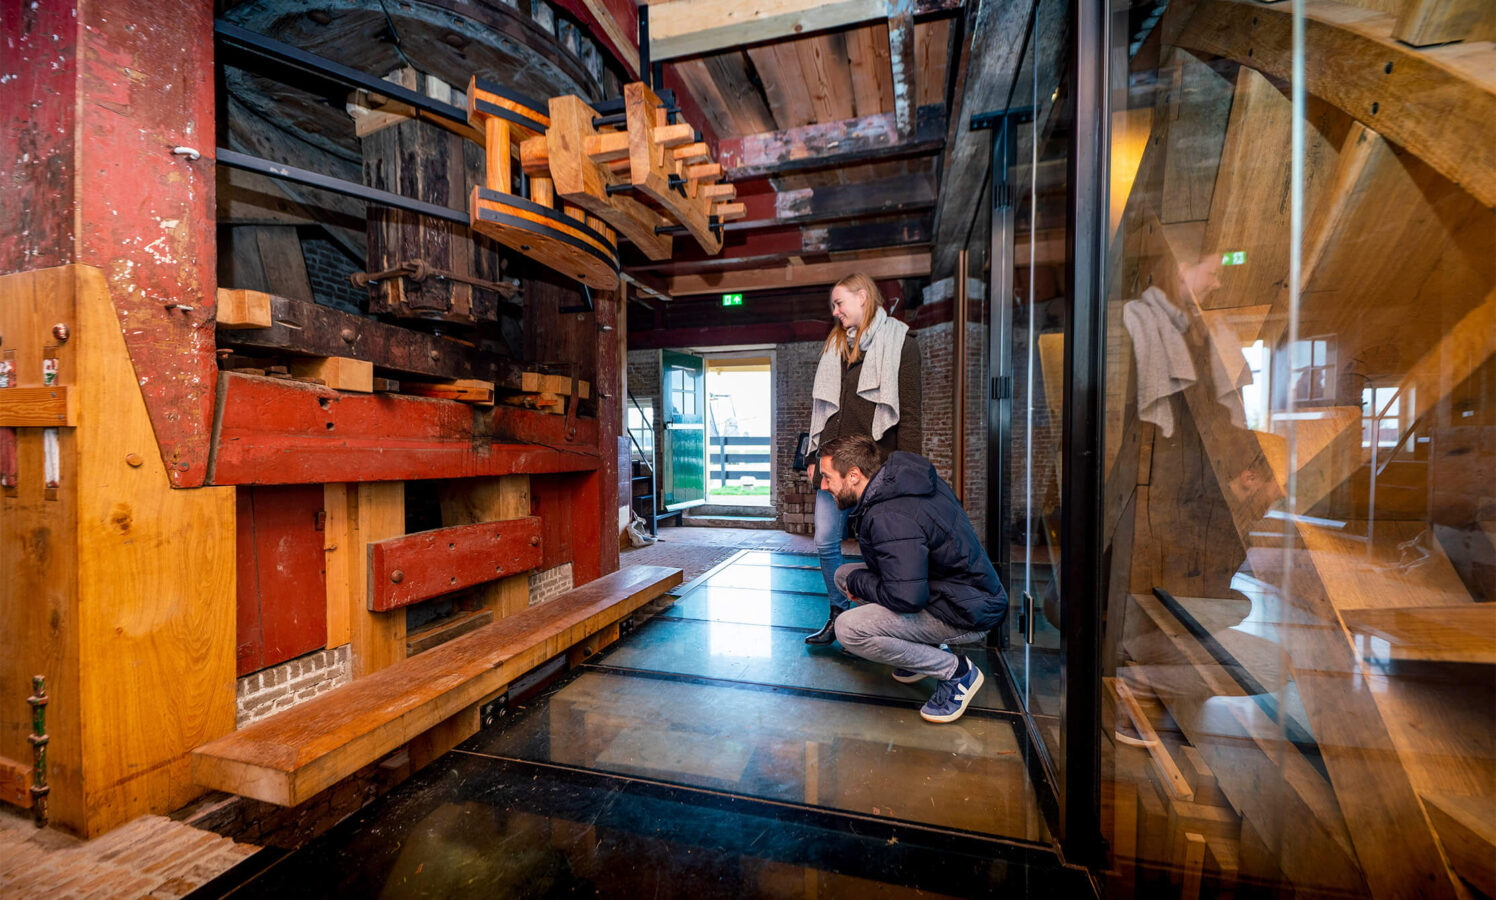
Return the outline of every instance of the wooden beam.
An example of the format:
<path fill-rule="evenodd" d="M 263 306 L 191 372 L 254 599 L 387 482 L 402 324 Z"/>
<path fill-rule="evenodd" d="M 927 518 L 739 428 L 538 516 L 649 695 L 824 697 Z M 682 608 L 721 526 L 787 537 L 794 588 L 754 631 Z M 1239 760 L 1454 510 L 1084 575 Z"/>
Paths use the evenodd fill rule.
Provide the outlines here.
<path fill-rule="evenodd" d="M 219 330 L 235 330 L 253 328 L 268 328 L 273 324 L 270 294 L 260 291 L 219 288 L 217 294 L 216 323 Z"/>
<path fill-rule="evenodd" d="M 933 276 L 939 279 L 953 275 L 959 251 L 967 246 L 971 233 L 973 203 L 977 203 L 990 167 L 992 134 L 984 131 L 972 132 L 969 127 L 971 116 L 993 111 L 992 107 L 1009 94 L 1020 63 L 1020 56 L 1035 0 L 1019 0 L 1003 3 L 983 2 L 968 16 L 965 80 L 954 95 L 961 99 L 952 121 L 942 169 L 940 197 L 935 217 Z"/>
<path fill-rule="evenodd" d="M 1496 664 L 1496 605 L 1488 603 L 1465 603 L 1451 606 L 1343 610 L 1341 617 L 1363 657 L 1370 659 L 1414 660 Z M 1385 647 L 1361 640 L 1362 636 L 1382 642 Z"/>
<path fill-rule="evenodd" d="M 378 612 L 391 611 L 444 594 L 536 569 L 541 562 L 541 526 L 538 517 L 528 517 L 451 526 L 371 543 L 368 572 L 370 588 L 368 610 Z"/>
<path fill-rule="evenodd" d="M 842 28 L 889 17 L 902 5 L 895 0 L 777 0 L 771 3 L 745 4 L 738 0 L 673 0 L 668 5 L 660 4 L 660 14 L 650 22 L 650 52 L 653 61 L 700 55 L 724 49 L 793 37 L 812 32 Z M 913 15 L 929 15 L 959 8 L 963 4 L 958 0 L 921 0 L 910 5 Z"/>
<path fill-rule="evenodd" d="M 843 224 L 757 231 L 741 236 L 737 245 L 726 245 L 723 254 L 715 257 L 702 257 L 652 265 L 650 270 L 663 275 L 680 275 L 732 269 L 762 268 L 779 264 L 792 257 L 927 245 L 930 241 L 931 231 L 928 216 L 865 224 Z"/>
<path fill-rule="evenodd" d="M 936 204 L 936 181 L 930 174 L 916 174 L 859 183 L 824 185 L 808 188 L 741 195 L 737 198 L 747 206 L 747 215 L 744 221 L 733 223 L 728 229 L 728 233 L 795 224 L 803 225 L 887 215 L 929 209 Z"/>
<path fill-rule="evenodd" d="M 917 65 L 915 52 L 914 21 L 912 12 L 902 9 L 888 19 L 889 44 L 895 118 L 899 135 L 906 139 L 912 135 L 915 125 Z"/>
<path fill-rule="evenodd" d="M 351 531 L 345 537 L 351 550 L 350 592 L 348 596 L 353 678 L 359 678 L 370 675 L 405 659 L 406 649 L 405 615 L 374 614 L 368 607 L 371 586 L 367 578 L 369 549 L 374 543 L 405 533 L 405 486 L 403 481 L 350 485 L 348 521 Z"/>
<path fill-rule="evenodd" d="M 944 143 L 944 109 L 938 106 L 918 107 L 914 132 L 906 137 L 900 134 L 896 113 L 885 113 L 728 139 L 721 141 L 719 159 L 729 181 L 845 165 L 873 160 L 927 154 L 938 150 Z"/>
<path fill-rule="evenodd" d="M 597 419 L 577 418 L 571 435 L 565 417 L 506 407 L 475 407 L 464 403 L 388 394 L 350 394 L 311 384 L 223 372 L 219 379 L 219 395 L 213 438 L 212 478 L 219 484 L 279 484 L 401 480 L 591 471 L 598 467 Z"/>
<path fill-rule="evenodd" d="M 1496 120 L 1496 66 L 1489 65 L 1489 51 L 1479 44 L 1446 46 L 1417 51 L 1394 39 L 1397 17 L 1328 0 L 1306 0 L 1304 7 L 1305 41 L 1316 50 L 1305 57 L 1304 86 L 1307 92 L 1326 101 L 1421 159 L 1489 207 L 1496 206 L 1496 141 L 1491 140 L 1490 123 Z M 1292 9 L 1242 0 L 1204 0 L 1180 35 L 1180 44 L 1192 50 L 1224 56 L 1283 81 L 1291 78 L 1293 58 Z"/>
<path fill-rule="evenodd" d="M 1443 794 L 1426 794 L 1422 797 L 1430 820 L 1441 841 L 1453 869 L 1462 877 L 1488 896 L 1496 895 L 1496 825 L 1496 800 L 1488 796 L 1458 796 Z"/>
<path fill-rule="evenodd" d="M 832 284 L 851 272 L 862 271 L 874 280 L 921 277 L 929 274 L 930 256 L 929 252 L 915 252 L 876 258 L 803 265 L 790 265 L 779 268 L 678 276 L 670 279 L 670 295 L 679 297 L 687 295 L 789 288 Z"/>

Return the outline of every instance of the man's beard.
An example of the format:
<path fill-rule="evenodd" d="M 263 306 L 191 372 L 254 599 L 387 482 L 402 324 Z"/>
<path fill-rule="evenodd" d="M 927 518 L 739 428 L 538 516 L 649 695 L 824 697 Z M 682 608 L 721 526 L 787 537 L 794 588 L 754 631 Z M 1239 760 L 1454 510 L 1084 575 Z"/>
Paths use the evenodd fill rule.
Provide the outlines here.
<path fill-rule="evenodd" d="M 858 503 L 860 499 L 855 492 L 848 488 L 844 488 L 840 491 L 834 492 L 833 495 L 839 510 L 848 510 L 854 508 Z"/>

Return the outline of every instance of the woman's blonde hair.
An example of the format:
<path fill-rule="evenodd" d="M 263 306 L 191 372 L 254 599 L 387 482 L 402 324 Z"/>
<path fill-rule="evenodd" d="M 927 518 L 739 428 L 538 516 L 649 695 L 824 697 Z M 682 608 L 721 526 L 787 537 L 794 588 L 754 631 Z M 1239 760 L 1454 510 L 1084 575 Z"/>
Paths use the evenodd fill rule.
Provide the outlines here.
<path fill-rule="evenodd" d="M 874 281 L 864 273 L 856 272 L 844 277 L 833 286 L 832 291 L 839 287 L 854 293 L 864 292 L 867 298 L 862 319 L 857 328 L 857 335 L 862 335 L 875 319 L 877 311 L 884 307 L 884 299 Z M 849 341 L 845 329 L 835 324 L 826 340 L 824 352 L 837 352 L 848 364 L 857 361 L 861 356 L 860 341 Z"/>

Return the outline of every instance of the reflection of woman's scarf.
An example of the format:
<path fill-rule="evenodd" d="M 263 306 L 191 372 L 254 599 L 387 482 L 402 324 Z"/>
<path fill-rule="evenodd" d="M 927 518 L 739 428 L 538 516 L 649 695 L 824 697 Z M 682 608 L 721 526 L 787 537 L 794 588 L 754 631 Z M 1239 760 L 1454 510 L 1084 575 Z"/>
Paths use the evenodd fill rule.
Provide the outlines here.
<path fill-rule="evenodd" d="M 1170 398 L 1196 381 L 1196 375 L 1191 355 L 1183 334 L 1188 328 L 1188 318 L 1173 306 L 1160 288 L 1151 286 L 1143 292 L 1142 298 L 1125 303 L 1122 310 L 1124 324 L 1131 337 L 1137 369 L 1138 407 L 1140 419 L 1158 426 L 1164 438 L 1172 435 L 1174 419 Z"/>
<path fill-rule="evenodd" d="M 888 317 L 883 309 L 879 307 L 872 322 L 862 334 L 855 336 L 864 357 L 857 387 L 858 396 L 874 404 L 871 436 L 877 441 L 899 421 L 898 369 L 908 326 L 902 321 Z M 820 357 L 813 386 L 812 399 L 811 446 L 818 448 L 827 420 L 839 410 L 842 385 L 843 357 L 834 349 L 827 349 Z"/>

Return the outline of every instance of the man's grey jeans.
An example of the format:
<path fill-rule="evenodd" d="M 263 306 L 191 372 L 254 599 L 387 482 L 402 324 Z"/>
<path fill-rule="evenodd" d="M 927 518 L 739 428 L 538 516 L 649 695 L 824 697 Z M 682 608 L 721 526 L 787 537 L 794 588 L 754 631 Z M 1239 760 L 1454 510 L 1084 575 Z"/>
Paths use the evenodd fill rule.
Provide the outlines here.
<path fill-rule="evenodd" d="M 836 637 L 846 650 L 862 658 L 944 680 L 954 676 L 959 661 L 955 655 L 940 648 L 940 644 L 963 644 L 980 643 L 985 640 L 985 631 L 964 632 L 940 620 L 925 610 L 910 614 L 896 613 L 876 603 L 853 597 L 846 587 L 850 572 L 867 567 L 860 563 L 849 563 L 838 568 L 835 573 L 836 586 L 856 604 L 837 618 L 835 624 Z"/>

